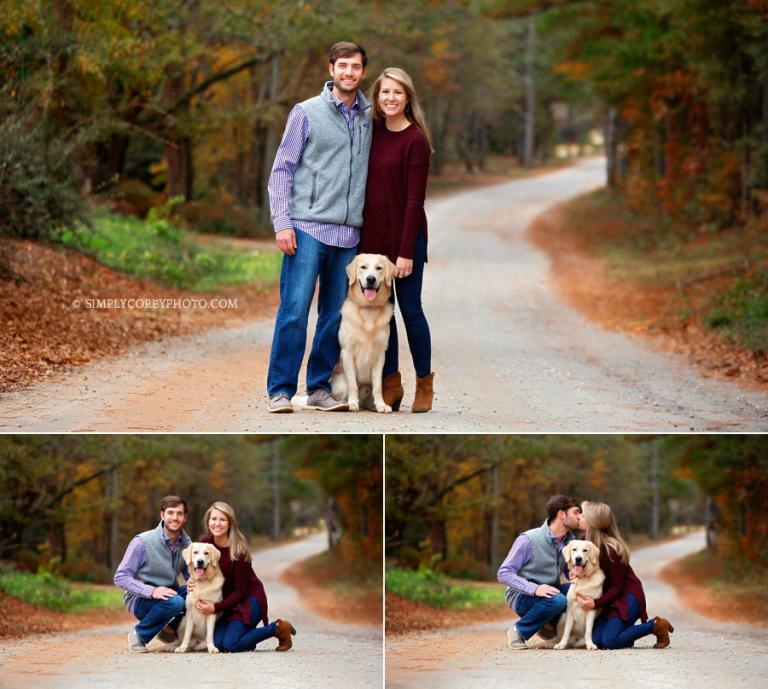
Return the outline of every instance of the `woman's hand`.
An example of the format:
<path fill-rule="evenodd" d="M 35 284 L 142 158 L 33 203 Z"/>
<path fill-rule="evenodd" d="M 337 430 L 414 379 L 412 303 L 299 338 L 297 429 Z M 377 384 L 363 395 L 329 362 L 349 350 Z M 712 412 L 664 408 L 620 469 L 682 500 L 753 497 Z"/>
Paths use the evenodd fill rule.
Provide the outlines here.
<path fill-rule="evenodd" d="M 200 599 L 196 604 L 196 608 L 204 614 L 206 615 L 215 614 L 215 608 L 214 603 L 209 600 L 205 599 Z"/>
<path fill-rule="evenodd" d="M 398 257 L 395 265 L 394 278 L 402 278 L 410 276 L 413 270 L 413 260 L 401 257 Z"/>
<path fill-rule="evenodd" d="M 593 598 L 588 596 L 577 594 L 577 601 L 581 608 L 585 610 L 591 610 L 595 608 L 595 602 Z"/>

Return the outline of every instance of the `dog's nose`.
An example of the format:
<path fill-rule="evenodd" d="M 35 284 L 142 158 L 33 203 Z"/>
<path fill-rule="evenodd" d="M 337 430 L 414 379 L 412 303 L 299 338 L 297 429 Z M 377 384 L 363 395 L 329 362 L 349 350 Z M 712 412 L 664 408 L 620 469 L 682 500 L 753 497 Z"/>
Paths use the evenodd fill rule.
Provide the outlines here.
<path fill-rule="evenodd" d="M 372 275 L 368 275 L 367 277 L 366 275 L 366 284 L 370 286 L 371 286 L 375 285 L 376 279 L 376 277 Z"/>

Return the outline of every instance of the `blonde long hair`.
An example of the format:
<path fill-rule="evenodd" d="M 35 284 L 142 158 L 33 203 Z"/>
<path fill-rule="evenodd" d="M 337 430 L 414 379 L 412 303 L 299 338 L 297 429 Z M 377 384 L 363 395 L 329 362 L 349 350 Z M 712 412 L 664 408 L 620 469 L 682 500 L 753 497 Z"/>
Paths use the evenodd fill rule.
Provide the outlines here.
<path fill-rule="evenodd" d="M 237 526 L 237 519 L 233 508 L 228 503 L 217 501 L 212 504 L 205 513 L 203 520 L 204 528 L 212 540 L 213 536 L 208 525 L 211 514 L 214 509 L 220 511 L 227 517 L 229 524 L 228 539 L 230 554 L 232 561 L 240 559 L 250 561 L 251 556 L 247 542 L 247 540 Z"/>
<path fill-rule="evenodd" d="M 584 501 L 582 505 L 582 512 L 587 523 L 586 540 L 590 541 L 599 548 L 605 545 L 619 555 L 623 564 L 628 565 L 630 556 L 630 550 L 626 542 L 623 538 L 617 525 L 612 511 L 609 505 L 603 503 Z M 610 551 L 607 556 L 612 560 Z"/>
<path fill-rule="evenodd" d="M 368 98 L 373 107 L 373 119 L 384 119 L 385 116 L 378 103 L 378 98 L 383 79 L 388 78 L 395 80 L 402 85 L 406 92 L 408 99 L 405 112 L 406 117 L 411 123 L 416 125 L 424 134 L 430 147 L 431 152 L 434 153 L 431 135 L 428 125 L 416 93 L 412 79 L 403 69 L 395 67 L 389 67 L 384 69 L 369 90 Z"/>

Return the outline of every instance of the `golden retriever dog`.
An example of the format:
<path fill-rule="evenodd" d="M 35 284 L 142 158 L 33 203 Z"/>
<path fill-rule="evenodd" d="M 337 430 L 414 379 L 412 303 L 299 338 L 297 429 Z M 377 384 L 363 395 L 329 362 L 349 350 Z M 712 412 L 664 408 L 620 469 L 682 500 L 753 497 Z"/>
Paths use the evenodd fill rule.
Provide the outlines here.
<path fill-rule="evenodd" d="M 568 592 L 563 633 L 561 639 L 553 648 L 561 650 L 567 647 L 572 634 L 584 639 L 588 650 L 597 650 L 597 646 L 592 640 L 593 625 L 599 611 L 598 609 L 584 610 L 577 601 L 577 595 L 589 596 L 596 599 L 601 596 L 605 576 L 599 565 L 599 549 L 592 542 L 581 540 L 572 540 L 564 548 L 563 555 L 571 574 L 571 585 Z"/>
<path fill-rule="evenodd" d="M 182 552 L 182 556 L 187 564 L 190 575 L 190 580 L 194 582 L 194 591 L 188 591 L 186 599 L 186 612 L 179 628 L 179 635 L 182 640 L 181 645 L 175 649 L 175 653 L 184 653 L 190 650 L 202 650 L 207 647 L 208 653 L 220 653 L 214 644 L 214 628 L 219 614 L 206 615 L 196 608 L 196 602 L 204 599 L 217 603 L 223 599 L 222 589 L 224 582 L 224 576 L 219 568 L 220 552 L 213 544 L 193 542 Z"/>
<path fill-rule="evenodd" d="M 340 358 L 331 377 L 332 394 L 334 398 L 348 401 L 350 411 L 359 411 L 360 407 L 386 413 L 393 411 L 391 407 L 385 404 L 382 395 L 382 374 L 393 312 L 393 306 L 390 302 L 395 265 L 385 256 L 377 254 L 359 254 L 346 268 L 349 288 L 347 297 L 342 307 L 339 340 L 341 348 Z"/>

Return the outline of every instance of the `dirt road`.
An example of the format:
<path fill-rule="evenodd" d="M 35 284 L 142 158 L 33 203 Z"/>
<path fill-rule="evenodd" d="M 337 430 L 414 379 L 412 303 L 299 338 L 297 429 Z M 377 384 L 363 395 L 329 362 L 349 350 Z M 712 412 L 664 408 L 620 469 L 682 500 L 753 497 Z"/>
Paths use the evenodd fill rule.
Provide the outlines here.
<path fill-rule="evenodd" d="M 275 653 L 276 640 L 269 639 L 258 646 L 255 652 L 212 655 L 206 653 L 180 654 L 159 652 L 136 654 L 128 653 L 126 637 L 129 627 L 109 627 L 96 630 L 27 639 L 22 642 L 7 642 L 0 646 L 0 686 L 9 689 L 90 689 L 101 687 L 112 689 L 191 687 L 198 689 L 253 686 L 268 686 L 295 689 L 326 689 L 348 687 L 379 689 L 382 685 L 382 629 L 367 626 L 336 623 L 314 615 L 300 606 L 296 590 L 280 581 L 281 572 L 292 563 L 322 551 L 325 547 L 325 536 L 320 534 L 299 542 L 258 552 L 254 557 L 254 568 L 262 579 L 268 594 L 271 619 L 283 617 L 293 622 L 297 629 L 293 650 L 287 653 Z"/>
<path fill-rule="evenodd" d="M 509 650 L 506 645 L 505 625 L 489 624 L 399 636 L 386 640 L 386 689 L 463 689 L 467 687 L 500 687 L 542 689 L 565 685 L 572 689 L 645 689 L 652 687 L 682 689 L 711 689 L 717 687 L 756 689 L 768 686 L 768 631 L 743 624 L 729 624 L 705 618 L 681 607 L 672 588 L 660 581 L 657 574 L 665 564 L 704 547 L 703 532 L 684 539 L 636 551 L 632 556 L 632 565 L 644 584 L 649 614 L 667 616 L 675 626 L 671 646 L 663 650 L 653 650 L 654 636 L 639 639 L 634 649 L 591 652 L 584 650 Z M 510 625 L 516 619 L 510 612 Z"/>
<path fill-rule="evenodd" d="M 398 432 L 473 431 L 539 432 L 544 431 L 758 431 L 768 429 L 768 400 L 764 394 L 746 392 L 730 382 L 704 379 L 680 357 L 653 350 L 647 343 L 599 328 L 562 303 L 550 288 L 548 257 L 524 241 L 523 234 L 531 219 L 551 205 L 602 185 L 604 176 L 602 159 L 591 159 L 550 174 L 455 194 L 428 202 L 430 244 L 424 291 L 425 309 L 432 329 L 436 394 L 434 412 L 422 415 L 403 413 L 391 415 L 306 412 L 278 416 L 266 413 L 265 379 L 273 322 L 268 318 L 233 329 L 213 331 L 139 347 L 121 357 L 85 366 L 60 379 L 0 397 L 0 431 L 71 431 Z M 406 412 L 414 391 L 409 355 L 402 344 L 401 360 L 407 394 L 404 406 Z"/>

